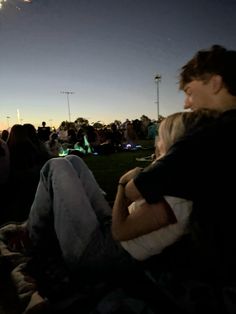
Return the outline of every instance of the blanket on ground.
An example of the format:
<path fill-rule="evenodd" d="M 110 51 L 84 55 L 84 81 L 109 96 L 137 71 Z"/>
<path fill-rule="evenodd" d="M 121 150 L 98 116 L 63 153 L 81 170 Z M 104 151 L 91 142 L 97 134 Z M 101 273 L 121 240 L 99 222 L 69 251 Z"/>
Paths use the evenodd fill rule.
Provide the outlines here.
<path fill-rule="evenodd" d="M 166 251 L 162 258 L 158 257 L 147 261 L 139 272 L 135 272 L 130 276 L 115 276 L 109 280 L 100 281 L 93 284 L 89 283 L 76 281 L 71 285 L 63 265 L 54 260 L 45 260 L 43 267 L 33 263 L 34 267 L 34 273 L 32 277 L 32 259 L 27 248 L 27 237 L 25 237 L 25 224 L 10 223 L 0 228 L 0 314 L 7 314 L 85 314 L 117 314 L 121 313 L 134 314 L 165 314 L 169 313 L 182 314 L 199 314 L 203 312 L 218 314 L 236 313 L 236 284 L 232 283 L 226 286 L 218 287 L 209 282 L 203 281 L 196 276 L 192 279 L 186 271 L 191 256 L 186 256 L 185 252 L 191 253 L 187 248 L 186 244 L 177 243 L 175 247 L 175 253 L 172 248 L 171 252 Z M 166 263 L 171 261 L 174 266 L 178 264 L 178 257 L 185 261 L 182 265 L 184 272 L 178 266 L 178 271 L 173 277 L 173 272 L 163 271 L 172 268 Z"/>
<path fill-rule="evenodd" d="M 122 313 L 150 314 L 155 313 L 140 296 L 133 296 L 133 287 L 127 286 L 129 283 L 122 280 L 110 281 L 101 281 L 93 283 L 76 283 L 70 284 L 68 277 L 64 269 L 58 261 L 45 259 L 45 264 L 35 264 L 40 265 L 32 277 L 31 271 L 32 265 L 32 258 L 27 247 L 27 238 L 25 235 L 26 227 L 24 223 L 10 223 L 0 227 L 0 314 L 31 314 L 60 313 L 64 314 L 85 313 L 97 314 Z M 138 278 L 135 278 L 134 282 L 138 282 Z M 126 293 L 129 289 L 131 293 Z"/>
<path fill-rule="evenodd" d="M 22 238 L 24 234 L 25 230 L 24 224 L 8 224 L 0 228 L 0 290 L 1 294 L 0 301 L 0 312 L 4 314 L 13 313 L 22 313 L 26 314 L 35 313 L 43 313 L 47 306 L 47 300 L 42 298 L 38 292 L 35 280 L 27 274 L 26 267 L 30 257 L 25 254 L 25 250 L 22 242 L 21 248 L 14 247 L 14 240 L 18 237 Z"/>

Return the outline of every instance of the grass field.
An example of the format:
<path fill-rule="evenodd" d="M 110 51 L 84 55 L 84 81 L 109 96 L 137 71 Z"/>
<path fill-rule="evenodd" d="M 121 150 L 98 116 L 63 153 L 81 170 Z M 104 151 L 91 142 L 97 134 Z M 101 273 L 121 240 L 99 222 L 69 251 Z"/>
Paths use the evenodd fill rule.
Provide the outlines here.
<path fill-rule="evenodd" d="M 111 204 L 114 200 L 115 194 L 116 194 L 117 184 L 120 177 L 123 174 L 127 171 L 135 167 L 145 167 L 150 163 L 146 161 L 137 161 L 136 158 L 144 157 L 151 155 L 154 151 L 154 140 L 144 140 L 137 143 L 143 147 L 139 149 L 134 151 L 124 151 L 115 153 L 108 155 L 103 155 L 99 156 L 89 155 L 84 158 L 84 160 L 88 166 L 92 171 L 97 181 L 101 187 L 107 194 L 107 199 Z"/>

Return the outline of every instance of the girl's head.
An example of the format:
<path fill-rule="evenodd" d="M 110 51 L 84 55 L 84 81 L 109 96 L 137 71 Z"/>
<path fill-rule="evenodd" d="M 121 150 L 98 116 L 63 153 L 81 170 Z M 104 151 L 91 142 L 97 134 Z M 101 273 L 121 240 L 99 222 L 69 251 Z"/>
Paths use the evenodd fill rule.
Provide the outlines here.
<path fill-rule="evenodd" d="M 29 141 L 29 139 L 27 135 L 26 130 L 23 126 L 19 124 L 14 124 L 16 125 L 13 125 L 10 131 L 9 137 L 8 138 L 7 143 L 9 147 L 10 148 L 16 145 L 20 145 L 21 144 Z"/>
<path fill-rule="evenodd" d="M 170 115 L 162 121 L 159 127 L 159 134 L 157 138 L 156 145 L 156 156 L 160 157 L 167 153 L 167 152 L 172 145 L 182 137 L 187 134 L 200 128 L 205 127 L 211 123 L 213 123 L 219 114 L 216 110 L 203 109 L 193 111 L 185 112 L 178 112 Z"/>
<path fill-rule="evenodd" d="M 177 139 L 183 135 L 184 131 L 184 127 L 182 119 L 182 112 L 178 112 L 171 115 L 170 115 L 161 122 L 159 127 L 157 140 L 156 145 L 156 156 L 161 156 L 165 154 L 173 143 L 176 142 Z M 158 149 L 158 153 L 157 155 L 157 151 Z"/>

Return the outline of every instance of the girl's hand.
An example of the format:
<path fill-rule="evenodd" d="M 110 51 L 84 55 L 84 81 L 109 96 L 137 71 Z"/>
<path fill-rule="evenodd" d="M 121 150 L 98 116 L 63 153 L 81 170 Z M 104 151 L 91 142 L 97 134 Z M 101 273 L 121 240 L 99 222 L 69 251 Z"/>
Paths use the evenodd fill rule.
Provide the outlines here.
<path fill-rule="evenodd" d="M 139 167 L 135 167 L 137 168 L 132 169 L 127 172 L 120 178 L 119 182 L 125 185 L 126 184 L 132 179 L 138 175 L 143 169 L 144 168 Z"/>

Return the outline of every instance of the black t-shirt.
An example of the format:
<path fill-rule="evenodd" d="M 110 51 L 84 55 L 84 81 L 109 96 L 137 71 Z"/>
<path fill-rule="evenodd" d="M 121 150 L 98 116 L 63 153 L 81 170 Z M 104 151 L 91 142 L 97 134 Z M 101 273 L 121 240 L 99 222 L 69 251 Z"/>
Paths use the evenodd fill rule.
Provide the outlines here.
<path fill-rule="evenodd" d="M 193 210 L 191 218 L 191 230 L 194 238 L 200 249 L 203 259 L 203 263 L 217 275 L 221 279 L 227 280 L 233 276 L 232 271 L 236 279 L 236 237 L 236 200 L 235 196 L 236 166 L 236 151 L 235 147 L 236 135 L 236 109 L 222 113 L 215 123 L 188 135 L 173 145 L 167 154 L 154 165 L 148 167 L 134 179 L 134 183 L 144 198 L 150 203 L 158 202 L 165 195 L 175 196 L 193 200 Z"/>

